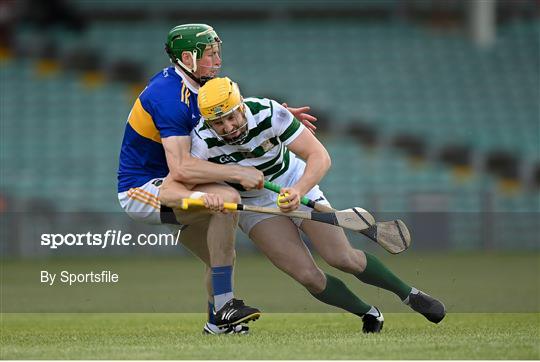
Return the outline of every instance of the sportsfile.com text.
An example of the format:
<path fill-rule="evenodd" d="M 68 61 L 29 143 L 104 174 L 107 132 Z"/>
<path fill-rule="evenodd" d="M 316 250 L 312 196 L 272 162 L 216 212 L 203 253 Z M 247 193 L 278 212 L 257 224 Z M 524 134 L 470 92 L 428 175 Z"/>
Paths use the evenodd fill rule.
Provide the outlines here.
<path fill-rule="evenodd" d="M 84 233 L 69 233 L 65 234 L 55 233 L 45 233 L 41 234 L 41 239 L 40 244 L 51 249 L 56 249 L 61 246 L 88 246 L 104 248 L 114 246 L 174 246 L 178 245 L 180 235 L 180 231 L 175 234 L 158 233 L 142 234 L 138 234 L 135 238 L 132 234 L 123 232 L 120 230 L 108 230 L 103 233 L 94 233 L 90 232 Z"/>

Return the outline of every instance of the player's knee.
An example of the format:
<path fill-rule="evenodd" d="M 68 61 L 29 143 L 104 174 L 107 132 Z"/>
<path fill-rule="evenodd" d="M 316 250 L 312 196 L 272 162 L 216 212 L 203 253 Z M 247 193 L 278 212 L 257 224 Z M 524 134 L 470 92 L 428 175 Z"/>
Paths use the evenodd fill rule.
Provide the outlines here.
<path fill-rule="evenodd" d="M 360 260 L 356 256 L 353 250 L 348 250 L 341 252 L 337 253 L 327 260 L 328 264 L 335 268 L 348 273 L 359 273 L 363 271 Z"/>
<path fill-rule="evenodd" d="M 224 199 L 225 202 L 237 203 L 241 203 L 241 198 L 237 190 L 231 188 L 229 189 L 225 189 L 223 195 L 222 195 Z"/>
<path fill-rule="evenodd" d="M 316 294 L 322 292 L 325 287 L 325 279 L 324 275 L 322 271 L 316 267 L 310 268 L 301 268 L 293 274 L 294 279 L 304 286 L 309 291 Z"/>
<path fill-rule="evenodd" d="M 235 228 L 236 227 L 238 223 L 239 217 L 238 213 L 234 212 L 219 212 L 211 215 L 212 218 L 218 219 L 217 222 L 225 228 L 228 229 L 231 227 Z"/>
<path fill-rule="evenodd" d="M 224 202 L 239 203 L 241 202 L 241 198 L 240 195 L 237 190 L 229 186 L 221 185 L 213 185 L 211 189 L 211 190 L 205 192 L 208 192 L 220 195 L 224 200 Z"/>
<path fill-rule="evenodd" d="M 222 239 L 221 239 L 218 245 L 214 245 L 215 251 L 216 249 L 219 254 L 220 255 L 225 257 L 232 263 L 234 263 L 234 261 L 236 254 L 235 249 L 234 240 L 228 240 L 228 238 L 224 238 Z"/>

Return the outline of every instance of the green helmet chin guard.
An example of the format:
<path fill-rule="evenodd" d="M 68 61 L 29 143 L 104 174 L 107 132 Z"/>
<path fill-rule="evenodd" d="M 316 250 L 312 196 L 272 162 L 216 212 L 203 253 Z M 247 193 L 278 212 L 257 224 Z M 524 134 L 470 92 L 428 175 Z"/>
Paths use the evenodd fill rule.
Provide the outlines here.
<path fill-rule="evenodd" d="M 177 64 L 185 70 L 189 76 L 200 84 L 204 83 L 203 79 L 199 79 L 193 74 L 197 69 L 197 60 L 200 60 L 207 46 L 213 44 L 221 44 L 220 38 L 211 26 L 204 24 L 185 24 L 176 26 L 169 31 L 165 45 L 165 49 L 173 64 Z M 186 51 L 190 52 L 193 60 L 193 69 L 190 69 L 181 61 L 182 53 Z"/>

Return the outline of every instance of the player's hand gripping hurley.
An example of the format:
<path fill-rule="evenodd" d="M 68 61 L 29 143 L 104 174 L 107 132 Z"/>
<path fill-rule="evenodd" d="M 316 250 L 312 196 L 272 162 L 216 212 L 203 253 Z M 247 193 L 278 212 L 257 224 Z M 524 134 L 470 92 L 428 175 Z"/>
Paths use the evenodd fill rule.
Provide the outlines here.
<path fill-rule="evenodd" d="M 358 231 L 383 247 L 384 249 L 393 254 L 397 254 L 403 252 L 410 246 L 411 240 L 410 233 L 402 220 L 397 220 L 382 222 L 375 222 L 372 216 L 370 215 L 373 221 L 371 221 L 369 227 Z M 311 200 L 304 196 L 300 203 L 322 213 L 330 213 L 338 211 L 326 205 Z M 279 194 L 281 189 L 281 186 L 265 180 L 264 187 Z"/>
<path fill-rule="evenodd" d="M 238 211 L 247 211 L 294 217 L 326 223 L 355 231 L 361 231 L 369 228 L 375 221 L 372 215 L 364 209 L 356 207 L 341 211 L 334 210 L 330 212 L 317 212 L 295 211 L 284 213 L 279 209 L 232 203 L 224 203 L 224 209 Z M 193 206 L 200 206 L 204 207 L 204 201 L 200 199 L 182 199 L 181 209 L 186 210 Z"/>

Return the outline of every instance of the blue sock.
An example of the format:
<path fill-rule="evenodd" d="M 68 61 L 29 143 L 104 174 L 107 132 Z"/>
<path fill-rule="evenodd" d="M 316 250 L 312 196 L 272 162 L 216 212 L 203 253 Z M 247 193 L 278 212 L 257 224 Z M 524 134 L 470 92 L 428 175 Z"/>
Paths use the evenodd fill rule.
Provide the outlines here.
<path fill-rule="evenodd" d="M 209 301 L 208 302 L 208 322 L 212 324 L 215 324 L 215 317 L 213 313 L 214 305 L 214 304 Z"/>
<path fill-rule="evenodd" d="M 233 268 L 231 264 L 230 266 L 226 266 L 214 267 L 211 268 L 212 274 L 212 283 L 214 294 L 214 306 L 216 310 L 220 310 L 227 302 L 233 298 L 232 287 L 232 272 Z"/>

